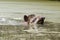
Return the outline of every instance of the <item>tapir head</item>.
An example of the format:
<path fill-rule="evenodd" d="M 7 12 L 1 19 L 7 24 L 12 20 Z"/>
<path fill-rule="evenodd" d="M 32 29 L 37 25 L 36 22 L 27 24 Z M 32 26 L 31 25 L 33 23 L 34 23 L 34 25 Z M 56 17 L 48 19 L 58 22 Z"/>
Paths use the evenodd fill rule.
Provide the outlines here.
<path fill-rule="evenodd" d="M 24 21 L 27 22 L 32 18 L 36 16 L 33 14 L 30 15 L 26 16 L 28 15 L 24 15 Z M 44 24 L 45 17 L 41 17 L 37 22 L 37 24 Z"/>

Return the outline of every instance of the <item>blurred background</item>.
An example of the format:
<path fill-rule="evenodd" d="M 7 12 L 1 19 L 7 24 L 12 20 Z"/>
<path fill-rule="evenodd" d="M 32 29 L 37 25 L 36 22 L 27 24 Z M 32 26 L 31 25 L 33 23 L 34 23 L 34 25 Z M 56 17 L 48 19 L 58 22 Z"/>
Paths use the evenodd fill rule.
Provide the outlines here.
<path fill-rule="evenodd" d="M 0 0 L 1 1 L 60 1 L 60 0 Z"/>
<path fill-rule="evenodd" d="M 4 17 L 9 18 L 20 19 L 18 20 L 23 19 L 23 17 L 26 13 L 27 15 L 30 14 L 34 14 L 42 16 L 45 16 L 46 18 L 46 20 L 57 22 L 59 22 L 60 18 L 60 0 L 0 0 L 0 17 Z"/>

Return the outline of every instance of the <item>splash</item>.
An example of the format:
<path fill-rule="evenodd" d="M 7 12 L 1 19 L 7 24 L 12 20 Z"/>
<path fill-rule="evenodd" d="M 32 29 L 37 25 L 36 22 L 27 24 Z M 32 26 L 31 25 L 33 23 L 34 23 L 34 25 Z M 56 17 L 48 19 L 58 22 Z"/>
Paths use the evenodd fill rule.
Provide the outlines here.
<path fill-rule="evenodd" d="M 22 18 L 7 18 L 1 17 L 0 20 L 0 25 L 21 25 L 22 24 L 21 19 Z"/>

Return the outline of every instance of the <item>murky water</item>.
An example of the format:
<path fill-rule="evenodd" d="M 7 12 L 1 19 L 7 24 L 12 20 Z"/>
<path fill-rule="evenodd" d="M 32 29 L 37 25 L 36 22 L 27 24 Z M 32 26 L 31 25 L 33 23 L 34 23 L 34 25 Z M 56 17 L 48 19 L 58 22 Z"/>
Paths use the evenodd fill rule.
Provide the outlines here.
<path fill-rule="evenodd" d="M 47 18 L 45 19 L 51 21 L 56 22 L 60 22 L 59 19 L 60 21 L 60 2 L 55 1 L 51 2 L 53 1 L 41 1 L 37 2 L 0 2 L 0 17 L 4 17 L 11 18 L 19 19 L 21 17 L 23 20 L 23 15 L 28 14 L 26 15 L 30 14 L 34 14 L 42 16 L 45 16 Z"/>
<path fill-rule="evenodd" d="M 38 31 L 36 31 L 35 29 L 34 30 L 31 29 L 31 30 L 28 30 L 26 29 L 27 31 L 24 31 L 25 30 L 25 27 L 28 27 L 28 26 L 25 26 L 25 24 L 23 25 L 22 24 L 19 24 L 21 22 L 21 23 L 24 23 L 19 20 L 10 19 L 9 20 L 7 19 L 7 21 L 1 21 L 1 24 L 3 22 L 3 23 L 6 23 L 4 25 L 0 25 L 0 40 L 60 40 L 60 23 L 54 23 L 54 22 L 45 21 L 44 25 L 36 24 L 36 25 L 34 25 L 35 27 L 37 27 Z M 17 25 L 18 23 L 19 25 Z M 30 26 L 33 27 L 33 26 Z M 7 22 L 9 22 L 7 23 Z M 9 21 L 10 21 L 10 22 Z M 9 23 L 9 24 L 8 24 Z M 6 24 L 7 24 L 7 25 Z M 29 31 L 29 32 L 28 32 Z"/>
<path fill-rule="evenodd" d="M 0 9 L 0 40 L 60 40 L 60 2 L 0 2 L 0 6 L 1 4 Z M 46 18 L 44 25 L 41 25 L 37 24 L 33 26 L 36 26 L 39 32 L 38 32 L 34 30 L 33 30 L 29 32 L 24 31 L 25 26 L 26 28 L 25 23 L 23 26 L 22 23 L 24 23 L 20 21 L 23 20 L 23 17 L 26 13 L 28 16 L 28 14 L 32 13 L 31 14 L 33 13 L 37 15 L 43 16 L 47 17 Z"/>
<path fill-rule="evenodd" d="M 14 25 L 16 26 L 12 25 L 0 25 L 0 40 L 60 40 L 60 23 L 47 22 L 46 21 L 44 25 L 37 25 L 39 32 L 39 33 L 34 32 L 33 30 L 29 32 L 25 32 L 24 30 L 25 26 L 21 25 Z"/>

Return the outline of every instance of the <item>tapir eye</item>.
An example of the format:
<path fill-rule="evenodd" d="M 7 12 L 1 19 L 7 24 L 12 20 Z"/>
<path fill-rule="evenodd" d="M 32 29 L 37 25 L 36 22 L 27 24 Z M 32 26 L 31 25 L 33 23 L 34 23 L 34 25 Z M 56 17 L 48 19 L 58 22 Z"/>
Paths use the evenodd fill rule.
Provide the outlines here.
<path fill-rule="evenodd" d="M 36 17 L 33 21 L 32 19 L 32 22 L 35 22 L 37 18 Z"/>

